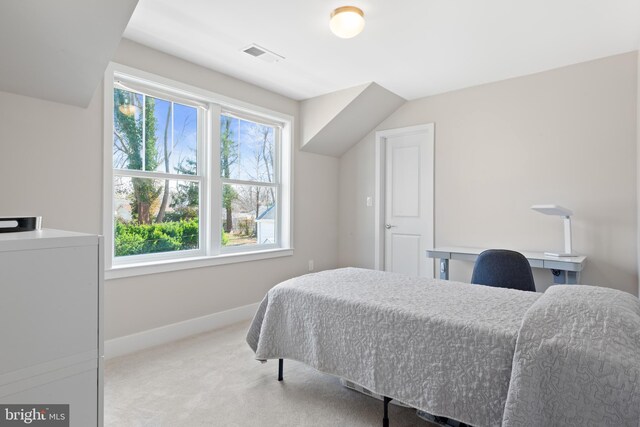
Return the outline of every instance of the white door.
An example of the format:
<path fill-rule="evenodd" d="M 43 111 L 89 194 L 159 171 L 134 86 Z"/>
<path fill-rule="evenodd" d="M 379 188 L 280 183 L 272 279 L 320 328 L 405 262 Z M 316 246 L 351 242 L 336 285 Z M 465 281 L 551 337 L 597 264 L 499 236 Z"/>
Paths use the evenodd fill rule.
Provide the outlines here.
<path fill-rule="evenodd" d="M 432 249 L 434 240 L 434 139 L 433 124 L 425 126 L 384 131 L 385 155 L 385 194 L 384 237 L 384 270 L 424 277 L 434 278 L 434 262 L 426 257 L 426 249 Z"/>

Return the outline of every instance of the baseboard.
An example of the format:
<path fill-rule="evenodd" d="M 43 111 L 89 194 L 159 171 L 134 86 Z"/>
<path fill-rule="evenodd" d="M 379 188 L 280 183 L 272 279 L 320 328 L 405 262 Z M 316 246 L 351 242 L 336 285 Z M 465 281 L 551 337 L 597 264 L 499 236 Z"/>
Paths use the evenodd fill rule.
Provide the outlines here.
<path fill-rule="evenodd" d="M 105 341 L 104 350 L 106 359 L 112 358 L 128 354 L 204 332 L 230 325 L 244 320 L 248 320 L 252 319 L 257 310 L 260 303 L 255 303 L 228 310 L 172 324 L 149 330 L 113 339 Z"/>

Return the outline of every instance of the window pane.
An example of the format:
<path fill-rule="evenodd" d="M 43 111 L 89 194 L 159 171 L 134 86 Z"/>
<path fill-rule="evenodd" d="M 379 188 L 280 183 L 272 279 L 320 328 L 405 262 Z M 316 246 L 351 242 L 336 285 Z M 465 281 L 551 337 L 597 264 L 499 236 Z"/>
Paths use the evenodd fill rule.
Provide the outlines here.
<path fill-rule="evenodd" d="M 195 175 L 197 171 L 197 108 L 155 98 L 146 97 L 146 126 L 145 130 L 147 157 L 146 170 L 160 172 Z"/>
<path fill-rule="evenodd" d="M 273 127 L 224 115 L 220 115 L 221 135 L 221 177 L 235 179 L 275 183 L 274 165 L 276 128 Z"/>
<path fill-rule="evenodd" d="M 171 154 L 172 173 L 191 174 L 197 174 L 197 133 L 198 129 L 197 124 L 197 109 L 192 107 L 176 103 L 174 103 L 174 141 L 173 150 Z"/>
<path fill-rule="evenodd" d="M 227 184 L 223 186 L 222 221 L 222 246 L 233 246 L 263 244 L 277 244 L 276 221 L 277 217 L 276 206 L 276 189 L 272 187 Z"/>
<path fill-rule="evenodd" d="M 143 161 L 142 145 L 143 129 L 143 97 L 141 94 L 119 89 L 114 89 L 114 119 L 113 168 L 142 170 Z"/>
<path fill-rule="evenodd" d="M 114 159 L 113 168 L 130 169 L 192 175 L 197 173 L 197 143 L 198 139 L 197 128 L 197 108 L 120 89 L 114 89 Z"/>
<path fill-rule="evenodd" d="M 199 187 L 197 182 L 134 178 L 117 176 L 114 180 L 114 237 L 115 257 L 121 257 L 131 255 L 199 249 Z"/>

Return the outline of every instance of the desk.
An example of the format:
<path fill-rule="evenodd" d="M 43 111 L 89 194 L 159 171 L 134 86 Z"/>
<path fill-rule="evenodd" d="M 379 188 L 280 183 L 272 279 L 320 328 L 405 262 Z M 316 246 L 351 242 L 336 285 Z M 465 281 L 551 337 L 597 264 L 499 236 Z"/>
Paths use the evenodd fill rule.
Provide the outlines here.
<path fill-rule="evenodd" d="M 549 269 L 553 275 L 554 283 L 559 284 L 577 284 L 579 281 L 579 273 L 583 269 L 586 262 L 586 256 L 564 257 L 553 257 L 547 256 L 542 252 L 519 251 L 527 258 L 531 267 Z M 457 260 L 475 262 L 479 254 L 487 249 L 478 248 L 458 247 L 440 247 L 425 251 L 428 258 L 436 258 L 440 259 L 439 279 L 449 280 L 449 260 Z"/>

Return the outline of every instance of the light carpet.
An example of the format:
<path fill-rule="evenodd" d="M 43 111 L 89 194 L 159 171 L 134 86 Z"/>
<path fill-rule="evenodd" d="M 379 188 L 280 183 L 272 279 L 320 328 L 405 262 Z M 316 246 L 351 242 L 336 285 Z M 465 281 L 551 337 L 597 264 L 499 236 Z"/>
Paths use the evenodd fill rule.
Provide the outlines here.
<path fill-rule="evenodd" d="M 277 361 L 260 364 L 244 340 L 249 322 L 243 322 L 238 324 L 107 361 L 105 371 L 105 427 L 184 427 L 217 426 L 225 427 L 270 426 L 318 427 L 331 426 L 367 427 L 381 425 L 383 406 L 380 401 L 343 387 L 337 378 L 317 371 L 301 363 L 284 360 L 284 382 L 277 382 Z M 390 426 L 395 427 L 428 427 L 433 425 L 417 417 L 414 410 L 390 405 L 389 410 Z"/>

